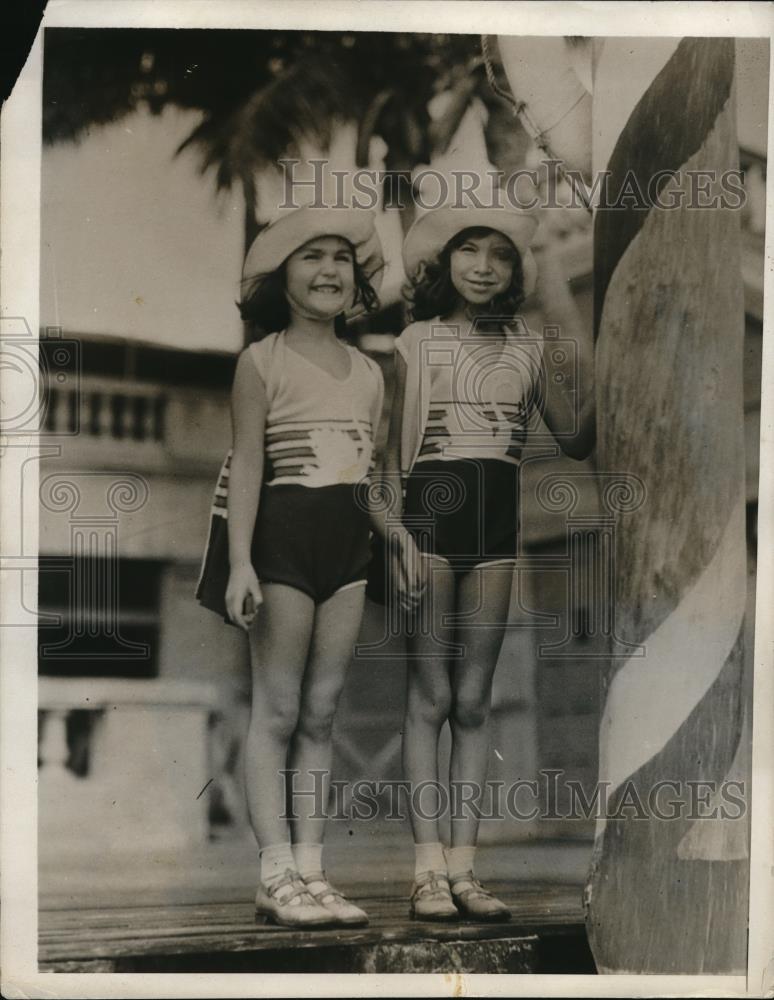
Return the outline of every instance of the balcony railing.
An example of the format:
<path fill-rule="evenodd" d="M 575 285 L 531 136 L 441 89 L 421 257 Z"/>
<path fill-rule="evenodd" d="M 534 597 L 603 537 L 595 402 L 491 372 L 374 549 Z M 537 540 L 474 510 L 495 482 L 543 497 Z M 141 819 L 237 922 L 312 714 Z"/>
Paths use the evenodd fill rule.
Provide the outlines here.
<path fill-rule="evenodd" d="M 44 433 L 83 434 L 92 437 L 120 440 L 162 442 L 165 438 L 165 416 L 169 397 L 162 387 L 118 382 L 112 386 L 94 378 L 92 384 L 87 383 L 75 388 L 61 389 L 54 385 L 48 387 L 43 420 Z"/>
<path fill-rule="evenodd" d="M 69 372 L 62 386 L 58 383 L 57 372 L 49 372 L 41 412 L 41 433 L 65 444 L 70 461 L 83 459 L 86 465 L 113 465 L 114 459 L 146 463 L 148 470 L 171 467 L 166 463 L 179 461 L 187 465 L 194 465 L 214 475 L 230 442 L 229 394 L 218 386 L 211 389 L 124 380 Z"/>

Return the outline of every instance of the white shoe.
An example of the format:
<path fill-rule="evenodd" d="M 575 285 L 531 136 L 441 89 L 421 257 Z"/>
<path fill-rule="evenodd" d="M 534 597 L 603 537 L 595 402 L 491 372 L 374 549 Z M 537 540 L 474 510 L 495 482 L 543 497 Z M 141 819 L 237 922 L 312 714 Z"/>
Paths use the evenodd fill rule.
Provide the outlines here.
<path fill-rule="evenodd" d="M 510 919 L 510 912 L 505 904 L 498 899 L 489 891 L 484 888 L 470 871 L 453 877 L 450 881 L 451 894 L 461 914 L 469 919 L 486 922 L 491 921 L 506 921 Z"/>
<path fill-rule="evenodd" d="M 309 892 L 305 883 L 297 871 L 286 869 L 285 874 L 267 886 L 259 882 L 255 902 L 255 919 L 259 922 L 269 922 L 288 927 L 314 927 L 333 923 L 331 913 L 313 898 Z"/>
<path fill-rule="evenodd" d="M 460 915 L 451 894 L 447 875 L 443 872 L 428 871 L 419 875 L 415 880 L 411 890 L 409 914 L 412 919 L 436 921 L 458 920 Z"/>
<path fill-rule="evenodd" d="M 368 924 L 368 916 L 364 911 L 348 900 L 328 882 L 324 872 L 317 872 L 310 875 L 302 876 L 314 899 L 327 910 L 330 915 L 339 924 L 352 926 Z M 323 886 L 319 891 L 311 892 L 311 888 L 314 884 Z"/>

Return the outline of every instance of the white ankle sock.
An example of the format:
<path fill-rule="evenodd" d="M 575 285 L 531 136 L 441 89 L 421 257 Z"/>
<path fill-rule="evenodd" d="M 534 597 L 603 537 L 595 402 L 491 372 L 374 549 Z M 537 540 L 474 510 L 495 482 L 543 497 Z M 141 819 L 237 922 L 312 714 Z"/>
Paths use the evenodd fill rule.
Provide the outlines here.
<path fill-rule="evenodd" d="M 444 855 L 444 849 L 441 842 L 433 843 L 415 843 L 415 877 L 427 871 L 446 872 L 446 863 Z"/>
<path fill-rule="evenodd" d="M 476 850 L 476 846 L 459 846 L 445 849 L 445 856 L 448 872 L 450 878 L 473 871 L 474 858 Z"/>
<path fill-rule="evenodd" d="M 295 870 L 295 863 L 291 846 L 288 841 L 269 845 L 259 851 L 261 870 L 260 875 L 261 881 L 265 884 L 282 876 L 287 869 Z"/>
<path fill-rule="evenodd" d="M 295 859 L 295 864 L 298 871 L 302 876 L 307 876 L 322 871 L 322 857 L 323 845 L 320 843 L 302 842 L 293 845 L 293 855 Z"/>

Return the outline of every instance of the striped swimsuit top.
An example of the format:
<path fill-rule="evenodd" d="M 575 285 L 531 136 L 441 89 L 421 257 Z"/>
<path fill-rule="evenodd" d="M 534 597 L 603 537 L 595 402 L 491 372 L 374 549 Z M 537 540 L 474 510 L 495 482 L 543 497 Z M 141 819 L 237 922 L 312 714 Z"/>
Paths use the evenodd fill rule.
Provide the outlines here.
<path fill-rule="evenodd" d="M 263 483 L 267 486 L 294 484 L 312 488 L 358 483 L 369 475 L 374 465 L 374 438 L 380 416 L 383 397 L 383 379 L 378 365 L 355 348 L 341 344 L 349 357 L 349 373 L 344 379 L 335 377 L 290 347 L 283 332 L 273 334 L 247 348 L 265 385 L 269 404 L 264 433 L 265 457 Z M 213 509 L 226 516 L 228 479 L 231 455 L 230 450 L 220 472 Z"/>
<path fill-rule="evenodd" d="M 540 360 L 532 347 L 526 348 L 515 339 L 481 335 L 474 338 L 448 337 L 436 342 L 426 359 L 429 370 L 429 407 L 417 461 L 487 458 L 518 464 L 525 442 L 539 376 Z"/>

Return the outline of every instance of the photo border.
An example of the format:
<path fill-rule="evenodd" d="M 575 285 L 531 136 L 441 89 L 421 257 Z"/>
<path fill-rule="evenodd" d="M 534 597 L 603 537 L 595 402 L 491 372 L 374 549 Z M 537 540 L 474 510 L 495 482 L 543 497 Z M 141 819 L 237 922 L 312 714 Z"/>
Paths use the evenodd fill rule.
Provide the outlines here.
<path fill-rule="evenodd" d="M 774 980 L 772 857 L 774 726 L 773 618 L 774 596 L 774 347 L 770 307 L 764 310 L 754 694 L 749 956 L 747 977 L 689 976 L 334 975 L 38 973 L 37 968 L 36 634 L 33 628 L 0 628 L 0 749 L 2 753 L 2 828 L 0 837 L 2 989 L 5 996 L 139 997 L 144 996 L 361 996 L 460 995 L 516 996 L 729 995 L 764 995 Z M 274 4 L 265 2 L 182 0 L 51 0 L 32 50 L 2 115 L 0 194 L 2 198 L 0 280 L 3 321 L 23 316 L 37 340 L 39 305 L 42 32 L 45 27 L 206 27 L 329 30 L 436 32 L 441 21 L 447 33 L 478 33 L 485 7 L 487 33 L 530 35 L 701 35 L 772 38 L 772 7 L 721 3 L 616 3 L 424 2 L 349 2 Z M 18 502 L 7 501 L 20 491 L 5 441 L 0 449 L 0 494 L 4 500 L 0 522 L 0 552 L 12 551 L 18 532 Z M 774 185 L 767 194 L 764 302 L 772 303 L 772 212 Z M 0 372 L 4 413 L 23 398 L 24 388 L 5 371 Z M 35 489 L 30 489 L 21 516 L 36 547 L 38 518 Z M 13 616 L 13 593 L 0 589 L 2 620 Z M 36 607 L 34 574 L 26 573 L 25 603 Z M 34 438 L 13 442 L 33 455 Z M 771 150 L 774 115 L 770 105 L 768 143 Z"/>

